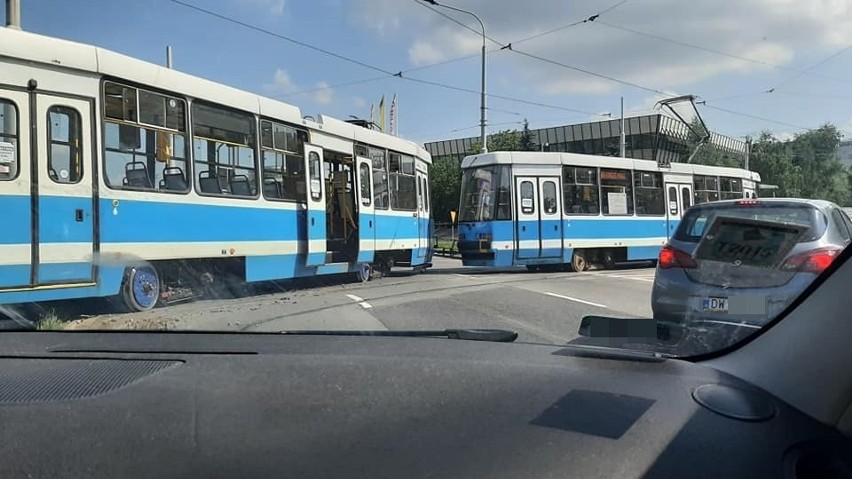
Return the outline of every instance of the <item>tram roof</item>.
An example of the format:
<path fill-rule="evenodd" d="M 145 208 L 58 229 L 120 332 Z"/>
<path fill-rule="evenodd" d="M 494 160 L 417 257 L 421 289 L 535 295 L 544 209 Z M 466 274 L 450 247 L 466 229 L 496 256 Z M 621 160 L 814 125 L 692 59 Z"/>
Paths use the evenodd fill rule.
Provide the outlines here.
<path fill-rule="evenodd" d="M 681 163 L 671 163 L 669 167 L 659 167 L 657 162 L 650 160 L 590 155 L 560 152 L 492 152 L 467 156 L 462 161 L 461 167 L 465 168 L 504 164 L 537 166 L 564 165 L 618 168 L 686 174 L 727 176 L 760 181 L 759 173 L 745 169 Z"/>
<path fill-rule="evenodd" d="M 314 119 L 303 117 L 299 107 L 128 56 L 95 46 L 9 28 L 0 28 L 0 56 L 28 63 L 35 62 L 48 69 L 66 69 L 121 79 L 246 111 L 346 139 L 363 142 L 416 156 L 431 163 L 431 155 L 421 146 L 407 140 L 371 130 L 320 114 Z"/>

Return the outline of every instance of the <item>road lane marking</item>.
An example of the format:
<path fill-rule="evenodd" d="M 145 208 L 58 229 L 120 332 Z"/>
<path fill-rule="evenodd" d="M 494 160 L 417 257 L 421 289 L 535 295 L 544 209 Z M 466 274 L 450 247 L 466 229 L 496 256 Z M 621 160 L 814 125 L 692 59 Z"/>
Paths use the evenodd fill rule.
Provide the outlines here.
<path fill-rule="evenodd" d="M 463 274 L 455 273 L 454 275 L 456 276 L 465 278 L 470 279 L 479 279 L 479 277 Z"/>
<path fill-rule="evenodd" d="M 346 296 L 352 300 L 359 303 L 364 301 L 364 299 L 355 295 L 351 294 L 347 294 Z"/>
<path fill-rule="evenodd" d="M 602 308 L 610 309 L 608 307 L 602 304 L 596 303 L 589 301 L 584 300 L 577 298 L 566 296 L 550 292 L 543 292 L 543 294 L 554 297 L 571 301 Z"/>
<path fill-rule="evenodd" d="M 615 274 L 605 273 L 607 274 L 601 273 L 590 273 L 589 276 L 606 277 L 618 278 L 625 279 L 629 279 L 637 281 L 650 282 L 654 281 L 653 277 L 634 275 L 625 275 Z"/>
<path fill-rule="evenodd" d="M 372 308 L 372 305 L 369 303 L 365 301 L 363 301 L 359 303 L 364 309 L 368 309 Z"/>

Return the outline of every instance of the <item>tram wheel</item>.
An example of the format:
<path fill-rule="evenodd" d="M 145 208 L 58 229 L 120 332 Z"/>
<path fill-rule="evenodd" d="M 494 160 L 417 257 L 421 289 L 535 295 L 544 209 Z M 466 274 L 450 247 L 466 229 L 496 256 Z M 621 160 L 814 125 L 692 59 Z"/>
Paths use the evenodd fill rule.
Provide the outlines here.
<path fill-rule="evenodd" d="M 526 269 L 531 272 L 539 272 L 541 269 L 542 268 L 538 265 L 526 265 Z"/>
<path fill-rule="evenodd" d="M 127 271 L 121 294 L 124 304 L 129 311 L 136 312 L 140 312 L 149 310 L 154 308 L 160 300 L 160 280 L 155 268 L 149 264 L 145 263 L 140 265 L 130 267 Z"/>
<path fill-rule="evenodd" d="M 571 263 L 572 269 L 576 272 L 581 272 L 587 270 L 589 266 L 583 253 L 576 251 L 573 254 Z"/>
<path fill-rule="evenodd" d="M 359 265 L 359 266 L 356 272 L 355 271 L 356 280 L 362 283 L 369 281 L 372 275 L 372 266 L 368 263 L 363 263 Z"/>

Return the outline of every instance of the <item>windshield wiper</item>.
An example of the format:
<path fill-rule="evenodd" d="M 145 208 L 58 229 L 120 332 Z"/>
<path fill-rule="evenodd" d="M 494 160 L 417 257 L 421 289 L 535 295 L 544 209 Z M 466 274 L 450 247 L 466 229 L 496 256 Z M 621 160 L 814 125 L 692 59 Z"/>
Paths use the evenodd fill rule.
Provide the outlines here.
<path fill-rule="evenodd" d="M 502 342 L 514 342 L 518 337 L 518 332 L 502 329 L 446 329 L 444 330 L 391 330 L 387 331 L 375 330 L 306 330 L 302 331 L 294 330 L 281 331 L 281 334 L 298 335 L 350 336 L 372 336 L 395 337 L 429 337 L 475 341 Z"/>

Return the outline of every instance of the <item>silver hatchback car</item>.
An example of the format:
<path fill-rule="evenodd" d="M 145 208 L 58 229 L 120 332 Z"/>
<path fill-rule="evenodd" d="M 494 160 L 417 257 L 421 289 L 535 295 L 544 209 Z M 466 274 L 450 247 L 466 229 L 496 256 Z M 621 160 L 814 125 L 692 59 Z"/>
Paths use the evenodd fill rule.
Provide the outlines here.
<path fill-rule="evenodd" d="M 765 324 L 786 308 L 834 259 L 852 241 L 852 221 L 838 206 L 831 202 L 816 200 L 772 198 L 721 201 L 697 205 L 687 211 L 672 237 L 660 252 L 652 292 L 652 311 L 656 320 L 682 323 L 692 321 L 737 323 L 756 326 Z"/>

